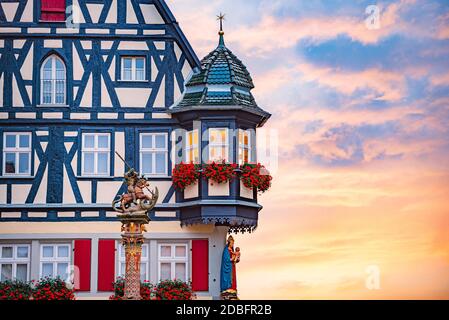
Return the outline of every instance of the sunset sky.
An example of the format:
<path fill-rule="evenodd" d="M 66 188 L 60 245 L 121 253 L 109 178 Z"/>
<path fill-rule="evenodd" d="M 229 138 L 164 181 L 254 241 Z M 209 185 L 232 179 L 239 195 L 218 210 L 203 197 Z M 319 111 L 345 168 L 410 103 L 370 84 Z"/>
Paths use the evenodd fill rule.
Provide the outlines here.
<path fill-rule="evenodd" d="M 449 1 L 379 1 L 380 15 L 380 29 L 370 30 L 365 24 L 365 8 L 377 1 L 223 0 L 166 0 L 200 59 L 216 47 L 218 39 L 216 15 L 221 11 L 227 14 L 224 26 L 226 45 L 245 63 L 253 77 L 256 87 L 253 91 L 258 104 L 273 115 L 265 130 L 276 130 L 279 138 L 279 167 L 273 169 L 273 187 L 259 199 L 265 208 L 260 213 L 259 226 L 254 234 L 237 236 L 236 245 L 242 248 L 242 260 L 237 268 L 238 287 L 241 298 L 310 299 L 350 299 L 383 298 L 388 299 L 449 298 Z M 380 270 L 380 289 L 368 290 L 365 283 L 370 266 Z"/>

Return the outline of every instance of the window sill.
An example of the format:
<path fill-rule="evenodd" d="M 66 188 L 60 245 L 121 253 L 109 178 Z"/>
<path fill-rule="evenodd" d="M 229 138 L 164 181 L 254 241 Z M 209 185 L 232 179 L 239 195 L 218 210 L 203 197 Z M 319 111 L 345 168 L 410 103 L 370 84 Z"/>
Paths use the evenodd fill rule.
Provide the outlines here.
<path fill-rule="evenodd" d="M 149 80 L 123 80 L 119 79 L 115 81 L 118 81 L 116 82 L 123 83 L 149 83 Z"/>
<path fill-rule="evenodd" d="M 0 175 L 0 179 L 7 179 L 11 178 L 16 179 L 33 179 L 36 177 L 33 175 L 26 175 L 12 174 L 10 175 L 6 174 L 2 174 L 4 175 Z"/>
<path fill-rule="evenodd" d="M 112 179 L 116 177 L 109 175 L 108 175 L 77 175 L 76 178 L 79 179 Z"/>
<path fill-rule="evenodd" d="M 69 108 L 69 105 L 63 104 L 39 104 L 35 106 L 38 107 L 44 108 L 46 107 L 55 108 L 53 107 L 62 108 Z"/>

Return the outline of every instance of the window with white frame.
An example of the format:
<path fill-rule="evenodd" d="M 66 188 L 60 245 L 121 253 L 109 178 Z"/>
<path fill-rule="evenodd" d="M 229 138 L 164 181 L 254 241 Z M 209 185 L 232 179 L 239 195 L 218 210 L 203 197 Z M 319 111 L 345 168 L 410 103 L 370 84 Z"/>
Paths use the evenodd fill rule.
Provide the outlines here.
<path fill-rule="evenodd" d="M 26 244 L 16 244 L 12 245 L 6 244 L 8 245 L 0 245 L 0 262 L 1 276 L 0 281 L 10 280 L 29 281 L 30 263 L 30 246 Z"/>
<path fill-rule="evenodd" d="M 64 62 L 56 55 L 51 55 L 46 59 L 42 65 L 41 70 L 41 104 L 46 105 L 66 105 L 66 70 Z"/>
<path fill-rule="evenodd" d="M 110 133 L 82 133 L 82 175 L 87 176 L 106 176 L 110 174 Z"/>
<path fill-rule="evenodd" d="M 200 162 L 199 155 L 199 147 L 198 130 L 194 130 L 186 133 L 186 141 L 185 158 L 185 162 L 188 163 L 198 163 Z"/>
<path fill-rule="evenodd" d="M 59 277 L 65 281 L 69 279 L 69 267 L 71 263 L 71 253 L 70 248 L 72 247 L 68 244 L 41 244 L 40 249 L 40 277 L 47 277 L 54 278 Z"/>
<path fill-rule="evenodd" d="M 159 281 L 163 280 L 172 279 L 170 280 L 178 279 L 184 281 L 188 281 L 188 274 L 187 270 L 188 262 L 188 255 L 187 244 L 175 243 L 165 243 L 159 244 L 158 253 L 158 277 Z"/>
<path fill-rule="evenodd" d="M 142 81 L 146 80 L 145 73 L 145 57 L 139 56 L 135 57 L 131 56 L 125 56 L 121 58 L 121 80 L 128 81 Z"/>
<path fill-rule="evenodd" d="M 155 175 L 166 176 L 168 171 L 168 143 L 167 141 L 168 137 L 168 133 L 140 133 L 140 165 L 141 173 L 145 175 Z"/>
<path fill-rule="evenodd" d="M 239 147 L 238 152 L 238 156 L 239 164 L 248 163 L 252 160 L 251 157 L 252 148 L 251 143 L 251 131 L 249 130 L 243 130 L 239 129 L 238 134 L 239 134 L 238 139 L 238 145 Z"/>
<path fill-rule="evenodd" d="M 18 133 L 13 133 L 5 132 L 3 136 L 3 175 L 31 175 L 31 133 L 22 132 Z"/>
<path fill-rule="evenodd" d="M 210 128 L 209 131 L 209 161 L 221 162 L 222 161 L 229 162 L 229 156 L 228 133 L 228 128 Z"/>
<path fill-rule="evenodd" d="M 143 244 L 142 246 L 142 250 L 140 268 L 140 277 L 142 282 L 146 280 L 149 280 L 149 248 L 148 244 Z M 125 248 L 119 242 L 119 269 L 118 267 L 119 272 L 118 276 L 124 277 L 125 276 L 126 268 L 126 263 Z"/>

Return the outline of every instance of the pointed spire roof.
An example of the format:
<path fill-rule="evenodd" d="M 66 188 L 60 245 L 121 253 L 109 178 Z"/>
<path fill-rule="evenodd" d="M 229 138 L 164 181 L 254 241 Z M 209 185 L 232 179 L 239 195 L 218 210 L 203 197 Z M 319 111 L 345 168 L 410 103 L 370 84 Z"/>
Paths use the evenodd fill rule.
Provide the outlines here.
<path fill-rule="evenodd" d="M 200 71 L 192 76 L 186 84 L 186 89 L 182 100 L 172 108 L 172 112 L 180 112 L 186 109 L 205 109 L 208 107 L 218 106 L 222 107 L 227 106 L 227 109 L 236 109 L 231 107 L 239 107 L 268 118 L 270 114 L 259 108 L 251 92 L 254 86 L 251 76 L 243 62 L 228 49 L 225 44 L 223 26 L 224 15 L 220 13 L 216 20 L 220 20 L 219 40 L 218 45 L 215 49 L 202 59 Z"/>

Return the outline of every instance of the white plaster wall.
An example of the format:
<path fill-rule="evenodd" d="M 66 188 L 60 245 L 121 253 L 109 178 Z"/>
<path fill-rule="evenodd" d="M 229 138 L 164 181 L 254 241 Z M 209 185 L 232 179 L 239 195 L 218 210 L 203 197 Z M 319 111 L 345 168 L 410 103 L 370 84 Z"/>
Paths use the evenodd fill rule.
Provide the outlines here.
<path fill-rule="evenodd" d="M 81 80 L 82 77 L 84 72 L 84 69 L 81 63 L 81 61 L 77 51 L 74 45 L 72 45 L 72 49 L 73 55 L 72 53 L 73 72 L 73 79 L 76 80 Z"/>
<path fill-rule="evenodd" d="M 63 183 L 63 203 L 70 204 L 76 203 L 75 197 L 73 191 L 73 189 L 70 183 L 67 172 L 66 168 L 64 166 L 64 170 L 63 172 L 64 176 Z"/>
<path fill-rule="evenodd" d="M 184 198 L 186 199 L 198 197 L 199 193 L 198 188 L 198 183 L 197 183 L 190 185 L 185 188 L 184 193 Z"/>
<path fill-rule="evenodd" d="M 211 196 L 229 196 L 229 182 L 223 183 L 218 184 L 220 183 L 211 182 L 209 179 L 208 184 L 209 184 L 208 189 L 208 195 Z"/>
<path fill-rule="evenodd" d="M 42 178 L 41 183 L 39 186 L 38 191 L 34 200 L 34 203 L 37 204 L 41 204 L 46 203 L 47 185 L 47 181 L 48 175 L 47 177 L 48 171 L 48 166 L 47 166 L 44 172 L 44 174 Z"/>
<path fill-rule="evenodd" d="M 140 4 L 140 7 L 146 23 L 149 24 L 163 24 L 164 22 L 163 18 L 162 18 L 157 9 L 154 5 L 150 4 Z"/>
<path fill-rule="evenodd" d="M 31 185 L 21 185 L 13 184 L 11 187 L 11 203 L 22 204 L 24 204 L 31 188 Z"/>
<path fill-rule="evenodd" d="M 91 203 L 91 182 L 89 181 L 78 181 L 78 184 L 81 194 L 84 203 Z"/>
<path fill-rule="evenodd" d="M 9 234 L 24 234 L 30 236 L 35 236 L 32 234 L 61 234 L 91 234 L 101 237 L 101 234 L 107 234 L 102 237 L 108 237 L 112 234 L 116 234 L 118 240 L 120 237 L 120 221 L 104 221 L 98 222 L 86 221 L 84 222 L 48 222 L 44 223 L 40 222 L 4 222 L 0 223 L 0 237 Z M 190 234 L 209 234 L 213 232 L 215 227 L 211 224 L 207 225 L 198 225 L 181 228 L 179 221 L 150 221 L 145 236 L 147 238 L 167 236 L 172 233 L 171 237 L 177 238 L 183 236 L 184 238 Z"/>
<path fill-rule="evenodd" d="M 253 191 L 250 189 L 244 186 L 244 185 L 240 180 L 240 196 L 243 197 L 251 199 L 253 199 Z"/>
<path fill-rule="evenodd" d="M 113 202 L 113 198 L 123 183 L 122 181 L 99 181 L 97 187 L 97 203 L 105 203 L 109 204 Z"/>
<path fill-rule="evenodd" d="M 7 186 L 3 184 L 1 185 L 0 186 L 0 204 L 6 204 L 7 196 Z"/>
<path fill-rule="evenodd" d="M 143 50 L 147 51 L 148 49 L 146 42 L 138 41 L 121 41 L 118 48 L 120 50 Z"/>
<path fill-rule="evenodd" d="M 151 93 L 151 89 L 147 88 L 116 88 L 116 92 L 119 100 L 122 107 L 126 107 L 145 108 L 146 104 Z"/>
<path fill-rule="evenodd" d="M 84 90 L 80 105 L 80 107 L 92 107 L 92 74 L 89 75 L 89 76 L 85 90 Z"/>
<path fill-rule="evenodd" d="M 115 135 L 115 151 L 121 155 L 123 158 L 125 155 L 125 139 L 124 132 L 116 132 Z M 125 165 L 121 159 L 116 155 L 118 154 L 114 154 L 114 176 L 118 177 L 122 177 L 125 172 Z"/>

